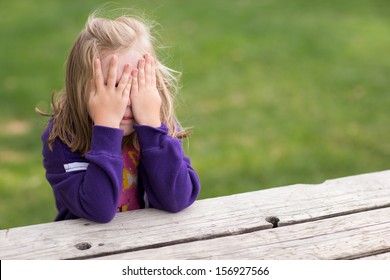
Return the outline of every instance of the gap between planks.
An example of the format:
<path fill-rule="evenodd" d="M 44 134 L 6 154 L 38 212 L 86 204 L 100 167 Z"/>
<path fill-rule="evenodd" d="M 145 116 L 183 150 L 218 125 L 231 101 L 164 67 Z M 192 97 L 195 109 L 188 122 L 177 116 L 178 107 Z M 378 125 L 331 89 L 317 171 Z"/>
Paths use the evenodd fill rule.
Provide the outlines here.
<path fill-rule="evenodd" d="M 214 234 L 206 236 L 200 237 L 195 237 L 175 240 L 167 242 L 163 242 L 161 243 L 142 246 L 135 248 L 120 250 L 113 252 L 109 252 L 94 254 L 83 257 L 65 258 L 68 260 L 75 260 L 92 259 L 98 257 L 102 257 L 115 255 L 120 254 L 146 250 L 150 249 L 154 249 L 161 248 L 169 246 L 182 244 L 189 243 L 206 240 L 210 240 L 224 237 L 245 234 L 267 229 L 274 227 L 272 226 L 257 226 L 259 227 L 248 228 L 240 230 L 234 231 L 235 232 L 228 231 L 224 233 Z"/>
<path fill-rule="evenodd" d="M 107 256 L 103 259 L 179 259 L 304 259 L 348 259 L 375 258 L 379 259 L 389 257 L 390 245 L 388 227 L 389 223 L 388 216 L 390 208 L 386 208 L 327 219 L 314 221 L 310 223 L 302 223 L 291 227 L 287 226 L 276 229 L 272 229 L 234 236 L 228 236 L 217 239 L 174 245 L 170 247 L 163 247 L 152 250 L 141 251 L 128 254 Z"/>
<path fill-rule="evenodd" d="M 284 227 L 313 222 L 337 217 L 346 216 L 359 213 L 382 209 L 390 207 L 390 204 L 373 207 L 369 207 L 327 215 L 320 216 L 318 217 L 288 222 L 283 222 L 279 223 L 280 219 L 276 216 L 269 216 L 264 219 L 273 226 L 261 226 L 243 229 L 232 232 L 228 231 L 223 233 L 208 235 L 209 236 L 187 238 L 143 246 L 135 248 L 120 250 L 113 252 L 106 252 L 89 255 L 82 257 L 66 258 L 69 260 L 79 260 L 99 258 L 99 257 L 114 256 L 120 254 L 128 253 L 152 249 L 156 249 L 176 245 L 220 238 L 239 235 L 246 234 L 278 227 Z M 390 253 L 390 247 L 389 249 L 381 250 L 377 252 L 368 252 L 370 253 L 354 256 L 350 256 L 350 260 L 363 258 L 381 254 Z"/>

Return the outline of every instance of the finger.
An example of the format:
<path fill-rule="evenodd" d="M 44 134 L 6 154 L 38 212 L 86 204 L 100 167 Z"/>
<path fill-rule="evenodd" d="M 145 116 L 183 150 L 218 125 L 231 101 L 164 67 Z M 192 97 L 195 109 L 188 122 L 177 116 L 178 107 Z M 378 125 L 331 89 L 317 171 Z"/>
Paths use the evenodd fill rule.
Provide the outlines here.
<path fill-rule="evenodd" d="M 101 63 L 100 59 L 96 58 L 94 61 L 94 67 L 95 71 L 94 76 L 94 89 L 98 89 L 102 87 L 104 84 L 104 79 L 101 67 Z"/>
<path fill-rule="evenodd" d="M 88 101 L 91 102 L 95 96 L 96 94 L 95 79 L 91 79 L 90 82 L 89 96 Z"/>
<path fill-rule="evenodd" d="M 122 93 L 125 88 L 126 87 L 128 82 L 130 78 L 131 71 L 130 70 L 130 65 L 128 64 L 126 64 L 124 70 L 122 74 L 122 76 L 118 84 L 117 89 L 118 92 Z"/>
<path fill-rule="evenodd" d="M 89 90 L 92 96 L 93 95 L 94 95 L 96 91 L 95 80 L 96 79 L 91 79 L 90 82 L 90 90 Z"/>
<path fill-rule="evenodd" d="M 145 81 L 146 85 L 150 85 L 151 83 L 152 78 L 151 77 L 151 67 L 152 69 L 151 62 L 151 56 L 148 54 L 146 54 L 145 57 Z"/>
<path fill-rule="evenodd" d="M 132 76 L 130 75 L 126 85 L 122 93 L 122 96 L 127 99 L 129 98 L 130 94 L 130 92 L 132 84 Z"/>
<path fill-rule="evenodd" d="M 131 78 L 131 96 L 138 93 L 138 71 L 139 70 L 135 69 L 132 71 Z"/>
<path fill-rule="evenodd" d="M 113 55 L 110 61 L 110 63 L 107 81 L 107 86 L 111 87 L 115 87 L 116 83 L 117 73 L 117 56 L 115 55 Z"/>
<path fill-rule="evenodd" d="M 141 58 L 138 63 L 138 83 L 139 87 L 143 88 L 145 85 L 145 59 L 143 58 Z"/>
<path fill-rule="evenodd" d="M 156 85 L 156 65 L 155 60 L 152 56 L 151 59 L 151 82 L 153 87 L 156 87 L 157 83 Z"/>

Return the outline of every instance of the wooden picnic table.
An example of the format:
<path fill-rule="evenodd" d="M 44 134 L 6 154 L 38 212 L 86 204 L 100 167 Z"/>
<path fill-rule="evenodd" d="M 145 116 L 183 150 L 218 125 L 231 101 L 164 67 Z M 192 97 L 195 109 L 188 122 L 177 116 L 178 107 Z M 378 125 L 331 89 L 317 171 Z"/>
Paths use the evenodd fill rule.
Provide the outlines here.
<path fill-rule="evenodd" d="M 199 200 L 190 207 L 179 213 L 172 214 L 154 209 L 144 209 L 117 214 L 114 220 L 107 224 L 101 224 L 82 219 L 57 222 L 0 230 L 0 259 L 179 259 L 263 259 L 267 260 L 302 259 L 390 259 L 390 170 L 330 180 L 318 185 L 299 184 L 221 197 Z"/>

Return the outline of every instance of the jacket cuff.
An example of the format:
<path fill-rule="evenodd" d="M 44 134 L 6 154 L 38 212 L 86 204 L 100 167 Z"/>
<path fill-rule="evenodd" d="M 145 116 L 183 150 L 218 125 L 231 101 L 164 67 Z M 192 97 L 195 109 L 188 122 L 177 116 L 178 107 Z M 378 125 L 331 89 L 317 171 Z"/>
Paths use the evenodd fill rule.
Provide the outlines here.
<path fill-rule="evenodd" d="M 160 148 L 162 146 L 164 138 L 168 135 L 168 128 L 165 123 L 161 123 L 161 126 L 156 128 L 148 126 L 140 125 L 133 125 L 135 131 L 136 131 L 138 138 L 139 143 L 141 147 L 141 150 L 144 151 L 156 148 Z"/>
<path fill-rule="evenodd" d="M 97 153 L 102 153 L 116 155 L 121 155 L 121 149 L 123 134 L 123 130 L 109 127 L 94 125 L 92 131 L 92 135 L 91 152 L 96 154 Z"/>

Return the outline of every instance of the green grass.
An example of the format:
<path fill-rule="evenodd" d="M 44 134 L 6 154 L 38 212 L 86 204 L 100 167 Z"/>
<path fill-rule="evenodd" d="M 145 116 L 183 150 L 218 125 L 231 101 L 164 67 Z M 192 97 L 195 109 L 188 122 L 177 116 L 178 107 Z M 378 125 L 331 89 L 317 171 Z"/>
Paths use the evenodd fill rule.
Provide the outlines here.
<path fill-rule="evenodd" d="M 298 183 L 319 183 L 326 179 L 388 169 L 390 150 L 389 114 L 390 100 L 390 87 L 388 81 L 390 74 L 390 2 L 385 0 L 274 1 L 262 0 L 222 1 L 139 0 L 135 1 L 119 1 L 111 7 L 128 7 L 129 3 L 161 24 L 161 37 L 170 48 L 166 50 L 168 65 L 183 72 L 182 87 L 178 112 L 183 125 L 194 126 L 193 135 L 185 149 L 200 177 L 202 184 L 201 198 L 218 196 Z M 68 51 L 90 12 L 100 6 L 105 1 L 36 1 L 0 1 L 0 229 L 51 221 L 56 213 L 51 188 L 45 180 L 42 166 L 40 135 L 47 120 L 34 114 L 35 105 L 47 106 L 52 91 L 61 89 L 64 78 L 64 67 Z"/>

